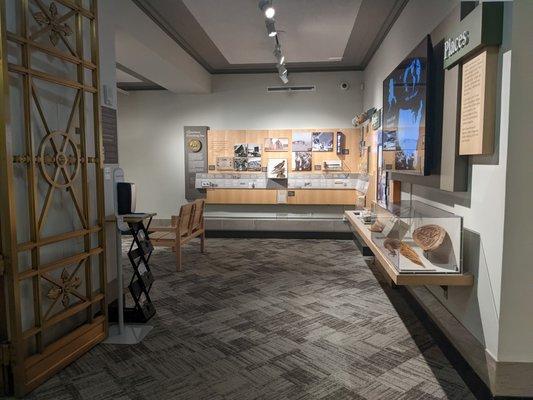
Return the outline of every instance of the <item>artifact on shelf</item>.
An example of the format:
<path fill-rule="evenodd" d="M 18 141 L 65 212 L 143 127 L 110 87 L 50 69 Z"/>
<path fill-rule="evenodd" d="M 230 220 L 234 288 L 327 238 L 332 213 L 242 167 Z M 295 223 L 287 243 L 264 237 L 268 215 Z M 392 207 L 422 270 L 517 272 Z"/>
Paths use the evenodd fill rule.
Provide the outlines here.
<path fill-rule="evenodd" d="M 408 259 L 412 262 L 423 267 L 425 266 L 422 261 L 418 255 L 412 247 L 403 242 L 398 239 L 387 238 L 384 242 L 384 246 L 389 252 L 389 256 L 396 256 L 398 249 L 402 255 Z"/>
<path fill-rule="evenodd" d="M 385 227 L 385 226 L 381 221 L 377 220 L 369 227 L 369 230 L 372 232 L 378 232 L 376 233 L 382 232 Z"/>
<path fill-rule="evenodd" d="M 416 244 L 425 251 L 433 251 L 439 248 L 442 244 L 446 236 L 446 230 L 440 226 L 433 224 L 428 224 L 430 225 L 425 225 L 418 228 L 413 231 L 413 239 Z"/>
<path fill-rule="evenodd" d="M 384 247 L 389 251 L 389 255 L 391 256 L 395 256 L 396 254 L 396 250 L 400 249 L 401 245 L 401 241 L 399 239 L 395 239 L 387 238 L 384 242 Z"/>
<path fill-rule="evenodd" d="M 408 245 L 403 242 L 401 242 L 400 247 L 400 253 L 414 263 L 423 267 L 424 267 L 424 265 L 422 261 L 418 255 L 411 246 Z"/>

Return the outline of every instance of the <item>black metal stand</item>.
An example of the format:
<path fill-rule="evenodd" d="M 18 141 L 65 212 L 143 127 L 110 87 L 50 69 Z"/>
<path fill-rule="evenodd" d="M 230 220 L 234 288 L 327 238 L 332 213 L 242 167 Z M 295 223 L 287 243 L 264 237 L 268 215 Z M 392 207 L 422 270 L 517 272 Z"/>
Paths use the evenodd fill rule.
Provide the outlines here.
<path fill-rule="evenodd" d="M 149 236 L 148 229 L 155 214 L 130 214 L 123 216 L 124 222 L 128 224 L 129 230 L 127 233 L 131 234 L 133 239 L 127 254 L 131 265 L 133 268 L 133 274 L 128 285 L 129 292 L 134 302 L 134 307 L 123 307 L 123 321 L 127 323 L 145 323 L 155 315 L 156 311 L 150 297 L 149 293 L 154 281 L 154 278 L 149 265 L 150 258 L 153 251 L 153 246 L 150 241 Z M 115 321 L 120 320 L 117 300 L 110 305 L 110 321 Z M 119 296 L 124 296 L 124 293 L 120 293 Z M 145 226 L 146 219 L 148 221 Z"/>
<path fill-rule="evenodd" d="M 128 287 L 131 295 L 135 304 L 135 307 L 124 307 L 124 318 L 125 322 L 147 322 L 156 312 L 155 308 L 150 298 L 149 293 L 154 281 L 154 278 L 149 265 L 149 260 L 153 251 L 153 246 L 150 241 L 148 231 L 152 218 L 150 217 L 146 226 L 144 224 L 144 219 L 139 220 L 131 219 L 125 219 L 130 229 L 133 239 L 128 252 L 128 257 L 133 268 L 134 272 L 130 280 Z"/>

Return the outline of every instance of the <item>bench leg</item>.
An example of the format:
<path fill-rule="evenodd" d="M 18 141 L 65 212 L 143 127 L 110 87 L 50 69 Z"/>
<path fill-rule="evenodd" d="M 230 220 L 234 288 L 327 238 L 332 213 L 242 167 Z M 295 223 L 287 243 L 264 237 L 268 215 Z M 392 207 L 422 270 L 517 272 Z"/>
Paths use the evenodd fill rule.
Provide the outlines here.
<path fill-rule="evenodd" d="M 203 231 L 200 238 L 201 243 L 200 244 L 201 249 L 201 253 L 205 253 L 205 231 Z"/>
<path fill-rule="evenodd" d="M 175 246 L 176 260 L 176 271 L 181 271 L 181 246 L 178 242 Z"/>

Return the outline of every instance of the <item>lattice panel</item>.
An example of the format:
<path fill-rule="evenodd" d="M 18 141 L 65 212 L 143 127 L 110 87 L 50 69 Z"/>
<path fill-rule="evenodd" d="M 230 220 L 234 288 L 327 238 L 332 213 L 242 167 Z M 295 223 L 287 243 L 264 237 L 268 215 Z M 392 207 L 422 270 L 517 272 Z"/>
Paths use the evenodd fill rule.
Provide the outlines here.
<path fill-rule="evenodd" d="M 78 0 L 5 0 L 1 34 L 7 38 L 7 44 L 2 49 L 2 67 L 9 77 L 3 89 L 10 106 L 9 121 L 3 126 L 0 149 L 8 162 L 5 169 L 6 189 L 0 193 L 4 219 L 8 223 L 2 225 L 2 248 L 9 248 L 9 319 L 13 322 L 9 334 L 15 353 L 12 375 L 16 394 L 22 394 L 33 388 L 62 366 L 104 338 L 107 330 L 105 297 L 106 279 L 103 224 L 103 174 L 102 139 L 100 129 L 96 1 Z"/>

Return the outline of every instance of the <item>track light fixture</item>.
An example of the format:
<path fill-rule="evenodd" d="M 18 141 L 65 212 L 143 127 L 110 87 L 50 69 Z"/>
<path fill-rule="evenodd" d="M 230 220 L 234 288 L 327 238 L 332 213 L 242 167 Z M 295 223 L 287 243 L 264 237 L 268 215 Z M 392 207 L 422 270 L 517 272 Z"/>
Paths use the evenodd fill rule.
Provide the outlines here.
<path fill-rule="evenodd" d="M 275 24 L 273 20 L 266 20 L 265 23 L 269 37 L 273 37 L 277 35 L 277 30 L 276 32 Z"/>
<path fill-rule="evenodd" d="M 287 69 L 284 65 L 280 64 L 278 64 L 277 67 L 279 75 L 279 77 L 284 84 L 288 83 L 288 73 Z"/>
<path fill-rule="evenodd" d="M 275 14 L 275 10 L 273 6 L 272 5 L 272 0 L 261 0 L 259 3 L 259 8 L 264 14 L 266 18 L 271 19 L 273 18 Z"/>
<path fill-rule="evenodd" d="M 285 62 L 285 58 L 283 54 L 282 55 L 281 46 L 278 44 L 277 44 L 273 53 L 276 58 L 277 63 L 280 64 L 284 64 Z"/>
<path fill-rule="evenodd" d="M 275 48 L 273 53 L 275 57 L 279 77 L 284 84 L 286 84 L 289 82 L 288 77 L 288 72 L 285 66 L 285 58 L 282 52 L 281 45 L 279 40 L 279 36 L 275 26 L 275 22 L 273 18 L 275 14 L 275 11 L 272 4 L 272 0 L 260 0 L 258 5 L 260 10 L 264 13 L 265 19 L 265 25 L 267 30 L 268 36 L 275 39 Z"/>

